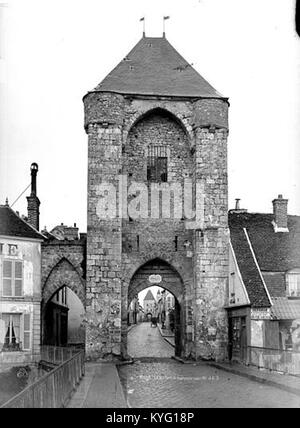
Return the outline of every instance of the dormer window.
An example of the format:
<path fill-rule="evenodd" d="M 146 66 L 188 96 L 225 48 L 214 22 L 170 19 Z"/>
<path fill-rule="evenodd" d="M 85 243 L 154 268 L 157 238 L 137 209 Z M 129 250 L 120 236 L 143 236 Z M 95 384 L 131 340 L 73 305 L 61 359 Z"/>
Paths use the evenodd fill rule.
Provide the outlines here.
<path fill-rule="evenodd" d="M 290 297 L 300 298 L 300 269 L 295 269 L 287 273 L 287 296 Z"/>

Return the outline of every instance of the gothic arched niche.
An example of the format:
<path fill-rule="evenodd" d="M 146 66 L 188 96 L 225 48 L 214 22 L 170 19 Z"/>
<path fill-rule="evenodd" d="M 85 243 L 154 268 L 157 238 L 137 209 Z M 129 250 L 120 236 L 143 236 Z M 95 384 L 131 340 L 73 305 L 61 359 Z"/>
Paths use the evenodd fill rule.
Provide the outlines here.
<path fill-rule="evenodd" d="M 66 259 L 62 258 L 53 268 L 50 273 L 45 283 L 43 288 L 42 295 L 43 306 L 45 306 L 49 300 L 58 290 L 64 286 L 68 286 L 79 298 L 85 306 L 85 289 L 84 284 L 82 279 L 73 265 Z"/>
<path fill-rule="evenodd" d="M 190 146 L 188 133 L 181 122 L 176 116 L 164 109 L 160 108 L 155 108 L 141 115 L 134 123 L 129 130 L 126 142 L 123 148 L 123 174 L 127 174 L 133 180 L 137 182 L 147 182 L 147 160 L 152 156 L 156 156 L 162 158 L 167 157 L 167 182 L 178 182 L 190 175 L 192 168 L 192 157 L 190 151 Z"/>

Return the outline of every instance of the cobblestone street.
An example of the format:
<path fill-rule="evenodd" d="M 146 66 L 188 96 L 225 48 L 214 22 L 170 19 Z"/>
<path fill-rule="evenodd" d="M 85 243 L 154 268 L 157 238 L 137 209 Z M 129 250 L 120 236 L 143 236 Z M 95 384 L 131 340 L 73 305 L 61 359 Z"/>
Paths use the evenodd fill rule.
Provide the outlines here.
<path fill-rule="evenodd" d="M 213 368 L 205 364 L 182 364 L 172 360 L 159 362 L 147 362 L 137 361 L 132 365 L 120 366 L 119 371 L 128 406 L 141 408 L 145 407 L 164 408 L 168 407 L 173 408 L 187 407 L 196 408 L 210 407 L 214 408 L 235 407 L 257 407 L 262 408 L 291 407 L 300 408 L 300 397 L 273 387 L 267 386 L 221 370 Z"/>
<path fill-rule="evenodd" d="M 131 329 L 128 334 L 128 352 L 131 357 L 137 358 L 144 357 L 167 358 L 171 358 L 174 354 L 174 348 L 168 343 L 164 340 L 159 331 L 158 327 L 151 327 L 150 322 L 146 322 L 139 324 Z"/>
<path fill-rule="evenodd" d="M 128 352 L 132 357 L 141 359 L 133 364 L 119 367 L 119 373 L 128 405 L 130 407 L 153 407 L 162 408 L 169 407 L 173 408 L 188 407 L 200 408 L 205 407 L 258 407 L 265 408 L 288 407 L 300 408 L 300 397 L 273 387 L 265 385 L 231 373 L 212 367 L 205 363 L 189 364 L 182 364 L 170 359 L 174 354 L 174 348 L 163 339 L 158 328 L 151 328 L 150 323 L 141 323 L 130 330 L 128 334 Z"/>

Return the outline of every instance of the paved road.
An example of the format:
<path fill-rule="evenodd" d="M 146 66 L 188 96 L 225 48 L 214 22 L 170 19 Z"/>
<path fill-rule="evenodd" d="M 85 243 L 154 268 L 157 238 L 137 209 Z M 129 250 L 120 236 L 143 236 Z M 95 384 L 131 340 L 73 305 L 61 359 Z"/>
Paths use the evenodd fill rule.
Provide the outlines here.
<path fill-rule="evenodd" d="M 131 329 L 128 335 L 128 353 L 133 357 L 142 359 L 133 364 L 119 367 L 119 373 L 127 402 L 130 407 L 178 408 L 183 407 L 192 407 L 197 408 L 208 407 L 212 408 L 221 407 L 234 407 L 238 408 L 255 407 L 265 408 L 288 407 L 300 407 L 300 397 L 286 392 L 212 367 L 204 363 L 192 364 L 181 364 L 169 358 L 174 354 L 174 348 L 162 338 L 158 328 L 151 328 L 149 323 L 143 323 Z M 149 360 L 141 358 L 147 356 Z"/>
<path fill-rule="evenodd" d="M 156 362 L 149 362 L 137 361 L 132 365 L 120 366 L 119 373 L 129 407 L 146 408 L 152 407 L 157 408 L 178 408 L 182 407 L 201 408 L 233 407 L 238 408 L 256 407 L 261 408 L 292 407 L 300 408 L 300 397 L 273 387 L 266 386 L 243 377 L 231 374 L 209 366 L 204 363 L 195 365 L 191 364 L 181 364 L 173 360 Z"/>
<path fill-rule="evenodd" d="M 151 327 L 151 324 L 147 322 L 138 325 L 130 330 L 128 334 L 128 354 L 132 357 L 137 358 L 144 357 L 167 358 L 171 358 L 174 354 L 174 348 L 168 343 L 164 340 L 159 331 L 158 327 Z"/>

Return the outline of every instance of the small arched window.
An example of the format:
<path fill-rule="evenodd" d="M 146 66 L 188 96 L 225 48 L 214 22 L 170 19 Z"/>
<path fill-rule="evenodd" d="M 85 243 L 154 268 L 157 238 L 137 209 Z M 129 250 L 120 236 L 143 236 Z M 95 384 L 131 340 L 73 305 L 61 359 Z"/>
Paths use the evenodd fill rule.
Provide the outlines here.
<path fill-rule="evenodd" d="M 296 269 L 291 270 L 286 274 L 287 284 L 287 296 L 290 297 L 296 297 L 300 298 L 300 267 Z"/>

